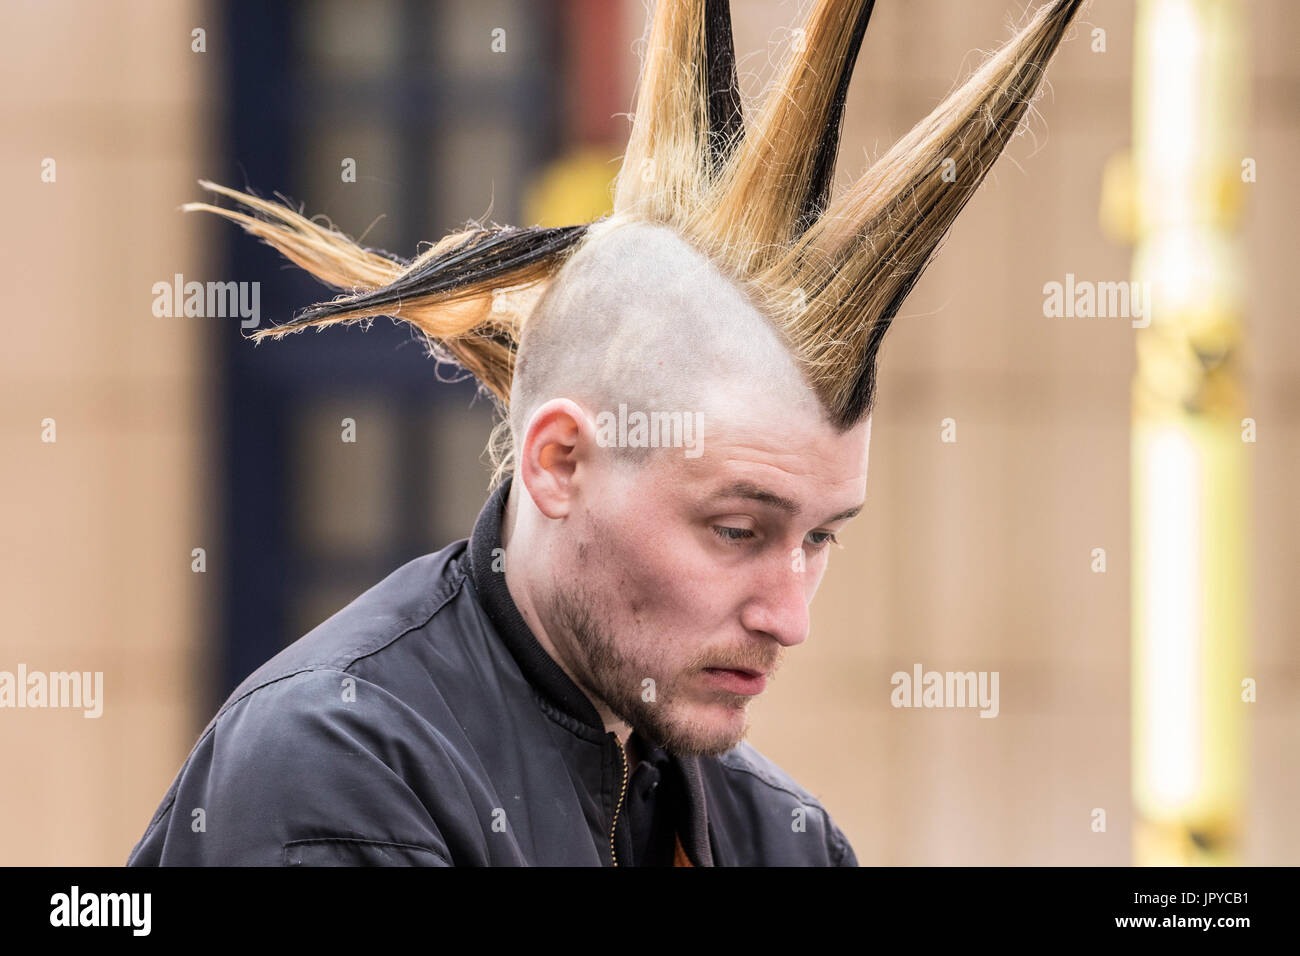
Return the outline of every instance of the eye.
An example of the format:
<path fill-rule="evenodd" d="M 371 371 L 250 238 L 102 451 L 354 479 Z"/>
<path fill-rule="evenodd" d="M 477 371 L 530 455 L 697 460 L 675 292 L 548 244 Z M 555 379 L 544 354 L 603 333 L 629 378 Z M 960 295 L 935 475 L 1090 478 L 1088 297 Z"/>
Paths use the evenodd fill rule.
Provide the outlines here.
<path fill-rule="evenodd" d="M 832 532 L 812 532 L 808 537 L 813 549 L 817 551 L 831 543 L 838 544 L 838 540 Z"/>
<path fill-rule="evenodd" d="M 754 537 L 754 533 L 751 529 L 715 525 L 711 527 L 714 534 L 726 541 L 733 542 L 749 539 Z"/>

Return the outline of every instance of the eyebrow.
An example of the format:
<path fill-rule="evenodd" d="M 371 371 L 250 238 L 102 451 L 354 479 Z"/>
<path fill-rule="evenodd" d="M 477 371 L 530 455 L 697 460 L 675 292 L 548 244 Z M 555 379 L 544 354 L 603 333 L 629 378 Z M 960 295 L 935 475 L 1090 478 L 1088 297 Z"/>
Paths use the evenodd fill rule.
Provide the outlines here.
<path fill-rule="evenodd" d="M 792 516 L 798 515 L 802 510 L 798 503 L 761 487 L 752 482 L 741 480 L 725 486 L 709 497 L 713 499 L 741 498 L 760 502 Z M 829 523 L 854 517 L 861 512 L 863 505 L 858 505 L 840 512 L 828 518 L 824 523 Z"/>

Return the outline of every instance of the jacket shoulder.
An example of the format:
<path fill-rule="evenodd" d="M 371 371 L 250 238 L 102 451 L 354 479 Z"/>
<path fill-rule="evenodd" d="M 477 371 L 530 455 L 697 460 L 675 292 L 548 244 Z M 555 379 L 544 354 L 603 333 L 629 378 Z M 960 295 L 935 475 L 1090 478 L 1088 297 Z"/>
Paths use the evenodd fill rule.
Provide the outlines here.
<path fill-rule="evenodd" d="M 283 649 L 250 674 L 231 694 L 222 711 L 252 690 L 304 670 L 347 670 L 360 660 L 381 650 L 407 633 L 422 628 L 461 589 L 466 578 L 467 543 L 463 538 L 441 550 L 412 560 L 394 571 L 325 621 Z"/>
<path fill-rule="evenodd" d="M 747 774 L 755 778 L 770 789 L 782 792 L 796 799 L 803 804 L 820 806 L 817 798 L 793 779 L 788 773 L 746 741 L 743 741 L 734 748 L 718 757 L 719 763 L 730 772 Z"/>
<path fill-rule="evenodd" d="M 858 862 L 849 842 L 820 800 L 769 758 L 747 742 L 742 743 L 712 760 L 717 788 L 709 794 L 711 820 L 718 816 L 728 820 L 744 820 L 755 836 L 748 844 L 764 855 L 760 858 L 742 861 L 750 865 L 812 865 L 857 866 Z M 747 841 L 739 838 L 735 842 L 738 847 Z M 714 807 L 724 812 L 715 816 Z"/>
<path fill-rule="evenodd" d="M 203 730 L 131 856 L 134 862 L 163 858 L 179 842 L 193 845 L 194 856 L 179 855 L 179 859 L 271 862 L 268 852 L 278 852 L 293 838 L 313 839 L 308 848 L 319 853 L 317 837 L 367 843 L 391 844 L 409 853 L 443 853 L 415 796 L 392 769 L 405 761 L 404 749 L 419 739 L 422 752 L 437 753 L 440 739 L 401 682 L 412 657 L 428 651 L 417 640 L 408 651 L 399 639 L 413 632 L 430 634 L 429 623 L 463 589 L 465 541 L 405 564 L 250 674 L 229 696 Z M 321 793 L 340 793 L 339 780 L 354 782 L 344 793 L 369 794 L 370 807 L 385 806 L 405 825 L 375 841 L 352 825 L 370 816 L 364 806 L 322 801 Z M 244 820 L 249 846 L 215 839 L 192 839 L 183 832 L 196 808 L 206 817 Z M 297 808 L 264 833 L 250 823 L 262 820 L 269 808 Z M 184 812 L 175 820 L 175 806 Z"/>
<path fill-rule="evenodd" d="M 378 687 L 338 671 L 316 667 L 259 686 L 222 711 L 195 746 L 128 862 L 133 865 L 293 865 L 305 855 L 343 847 L 352 855 L 378 852 L 407 854 L 436 863 L 448 859 L 445 843 L 420 794 L 397 771 L 413 748 L 441 760 L 437 738 L 405 704 Z"/>

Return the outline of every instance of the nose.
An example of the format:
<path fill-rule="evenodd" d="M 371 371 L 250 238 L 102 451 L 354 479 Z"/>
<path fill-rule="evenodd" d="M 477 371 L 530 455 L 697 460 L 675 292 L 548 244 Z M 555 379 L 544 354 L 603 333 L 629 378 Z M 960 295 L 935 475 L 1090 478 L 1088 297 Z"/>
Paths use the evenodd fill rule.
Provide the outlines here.
<path fill-rule="evenodd" d="M 765 633 L 787 647 L 802 643 L 808 636 L 810 625 L 808 585 L 805 572 L 796 570 L 788 557 L 767 562 L 761 573 L 754 575 L 752 594 L 741 611 L 741 623 L 748 631 Z"/>

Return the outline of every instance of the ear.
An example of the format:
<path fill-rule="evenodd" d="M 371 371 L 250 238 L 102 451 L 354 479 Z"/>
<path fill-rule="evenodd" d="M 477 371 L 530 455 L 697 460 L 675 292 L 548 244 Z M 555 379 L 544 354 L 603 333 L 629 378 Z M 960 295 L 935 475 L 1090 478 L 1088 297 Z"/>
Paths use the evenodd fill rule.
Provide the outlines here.
<path fill-rule="evenodd" d="M 580 465 L 588 462 L 595 436 L 591 420 L 581 407 L 570 399 L 552 399 L 537 408 L 529 420 L 524 437 L 518 466 L 521 478 L 538 510 L 548 518 L 562 518 L 568 514 L 575 498 L 580 478 Z"/>

